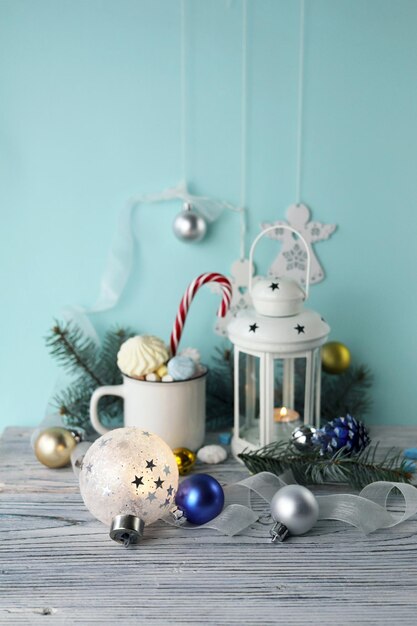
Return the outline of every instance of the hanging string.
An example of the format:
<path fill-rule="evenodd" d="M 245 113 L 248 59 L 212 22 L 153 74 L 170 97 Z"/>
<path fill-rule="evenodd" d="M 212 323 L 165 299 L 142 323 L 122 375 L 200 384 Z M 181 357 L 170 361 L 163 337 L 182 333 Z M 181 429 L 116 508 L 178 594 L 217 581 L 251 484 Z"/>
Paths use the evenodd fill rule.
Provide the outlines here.
<path fill-rule="evenodd" d="M 242 261 L 245 257 L 246 216 L 246 195 L 247 173 L 247 81 L 247 4 L 247 0 L 242 0 L 242 39 L 241 62 L 241 173 L 240 196 L 240 258 Z"/>
<path fill-rule="evenodd" d="M 181 117 L 180 121 L 181 143 L 181 168 L 182 182 L 186 181 L 186 133 L 186 107 L 187 103 L 186 84 L 186 11 L 185 0 L 181 0 L 181 16 L 180 20 L 181 24 L 180 47 L 180 97 Z"/>
<path fill-rule="evenodd" d="M 304 75 L 304 36 L 305 14 L 305 0 L 300 0 L 299 42 L 299 57 L 298 80 L 298 100 L 297 123 L 297 147 L 296 180 L 296 202 L 298 206 L 301 202 L 301 188 L 302 166 L 302 150 L 303 128 L 303 97 Z"/>
<path fill-rule="evenodd" d="M 241 181 L 240 206 L 236 207 L 223 201 L 223 207 L 240 214 L 240 257 L 242 261 L 245 257 L 246 218 L 245 213 L 246 161 L 246 131 L 247 71 L 246 67 L 247 63 L 247 0 L 243 0 L 243 19 L 242 42 L 242 109 L 241 114 L 242 118 L 241 127 Z M 180 186 L 186 186 L 187 176 L 187 114 L 186 63 L 186 34 L 187 30 L 186 9 L 186 0 L 181 0 L 181 6 L 180 22 L 181 26 L 180 43 L 180 98 L 181 116 L 180 120 L 181 146 L 181 168 L 182 182 Z M 208 221 L 212 221 L 212 216 Z M 203 216 L 207 217 L 207 213 Z"/>

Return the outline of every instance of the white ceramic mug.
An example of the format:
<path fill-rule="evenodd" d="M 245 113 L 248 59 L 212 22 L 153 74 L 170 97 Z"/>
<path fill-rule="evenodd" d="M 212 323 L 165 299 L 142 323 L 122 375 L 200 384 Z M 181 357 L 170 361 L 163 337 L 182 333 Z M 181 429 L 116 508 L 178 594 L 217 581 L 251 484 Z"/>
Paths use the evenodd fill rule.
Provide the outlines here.
<path fill-rule="evenodd" d="M 186 447 L 195 452 L 203 443 L 205 435 L 205 417 L 206 381 L 207 369 L 201 375 L 185 381 L 163 382 L 154 382 L 137 380 L 125 375 L 123 377 L 123 384 L 99 387 L 93 392 L 90 403 L 90 417 L 92 425 L 98 433 L 103 434 L 109 430 L 101 424 L 98 412 L 98 403 L 101 397 L 109 395 L 120 396 L 124 401 L 124 425 L 128 427 L 135 426 L 159 435 L 171 448 Z"/>

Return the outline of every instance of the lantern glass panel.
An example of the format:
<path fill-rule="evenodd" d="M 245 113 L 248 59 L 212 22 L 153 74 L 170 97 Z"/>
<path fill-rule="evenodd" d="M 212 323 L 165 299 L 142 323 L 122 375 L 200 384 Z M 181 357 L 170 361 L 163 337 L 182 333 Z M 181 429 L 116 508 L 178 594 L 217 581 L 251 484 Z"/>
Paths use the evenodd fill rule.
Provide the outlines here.
<path fill-rule="evenodd" d="M 260 436 L 259 407 L 259 358 L 251 355 L 239 352 L 239 377 L 240 381 L 239 396 L 239 436 L 247 441 L 259 446 Z"/>
<path fill-rule="evenodd" d="M 301 417 L 303 413 L 304 401 L 306 359 L 303 357 L 293 358 L 274 358 L 274 422 L 272 436 L 272 440 L 288 440 L 295 427 L 301 424 Z"/>

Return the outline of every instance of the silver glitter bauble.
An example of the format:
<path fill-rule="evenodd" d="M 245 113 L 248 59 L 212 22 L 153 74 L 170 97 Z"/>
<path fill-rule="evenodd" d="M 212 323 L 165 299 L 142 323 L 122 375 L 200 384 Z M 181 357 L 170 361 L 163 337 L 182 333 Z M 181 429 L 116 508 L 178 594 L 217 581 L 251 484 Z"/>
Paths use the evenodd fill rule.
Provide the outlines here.
<path fill-rule="evenodd" d="M 307 452 L 313 449 L 316 445 L 316 438 L 317 430 L 313 427 L 307 424 L 303 424 L 294 429 L 291 435 L 291 442 L 297 450 L 303 452 Z"/>
<path fill-rule="evenodd" d="M 300 485 L 288 485 L 278 490 L 271 502 L 271 514 L 276 523 L 270 532 L 273 541 L 279 540 L 282 541 L 290 534 L 295 535 L 301 535 L 309 531 L 317 521 L 319 513 L 319 508 L 318 503 L 314 495 L 306 488 Z"/>
<path fill-rule="evenodd" d="M 173 229 L 176 236 L 179 239 L 186 242 L 197 242 L 204 238 L 207 230 L 207 224 L 204 218 L 192 208 L 191 204 L 185 202 L 183 211 L 176 216 L 173 225 Z"/>

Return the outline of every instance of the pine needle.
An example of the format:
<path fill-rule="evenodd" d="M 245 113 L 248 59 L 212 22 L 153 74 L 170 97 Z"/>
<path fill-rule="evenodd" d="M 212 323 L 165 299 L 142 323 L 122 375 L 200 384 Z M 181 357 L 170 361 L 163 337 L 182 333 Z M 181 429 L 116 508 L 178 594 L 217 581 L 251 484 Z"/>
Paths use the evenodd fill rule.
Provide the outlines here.
<path fill-rule="evenodd" d="M 80 370 L 98 386 L 105 384 L 103 380 L 97 375 L 98 359 L 98 347 L 92 339 L 85 337 L 81 329 L 71 322 L 61 325 L 57 321 L 46 338 L 46 344 L 52 357 L 65 369 L 69 372 L 78 374 Z"/>

